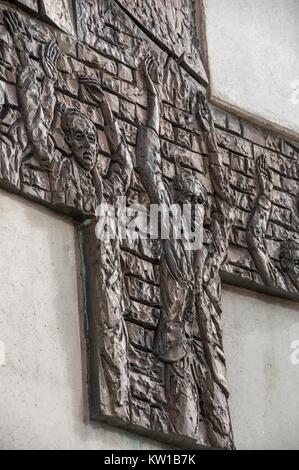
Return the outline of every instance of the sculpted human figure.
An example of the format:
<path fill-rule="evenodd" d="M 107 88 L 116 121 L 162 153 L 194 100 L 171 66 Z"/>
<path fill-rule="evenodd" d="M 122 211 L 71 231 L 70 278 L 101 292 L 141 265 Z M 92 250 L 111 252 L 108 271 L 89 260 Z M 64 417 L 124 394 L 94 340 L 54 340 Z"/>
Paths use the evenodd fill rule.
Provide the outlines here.
<path fill-rule="evenodd" d="M 118 417 L 128 421 L 130 412 L 129 405 L 128 339 L 124 316 L 128 306 L 128 302 L 120 258 L 120 240 L 119 236 L 112 238 L 97 234 L 97 221 L 93 220 L 86 229 L 85 244 L 85 251 L 89 264 L 87 269 L 89 309 L 93 324 L 92 332 L 93 354 L 93 367 L 97 367 L 94 374 L 101 378 L 101 383 L 96 384 L 94 393 L 98 394 L 100 405 L 91 411 L 97 418 L 101 415 Z M 98 203 L 107 203 L 117 209 L 119 198 L 125 196 L 130 184 L 133 166 L 125 140 L 98 81 L 81 76 L 81 83 L 92 102 L 100 107 L 104 120 L 104 128 L 111 151 L 111 161 L 106 178 L 102 179 L 96 167 L 97 145 L 94 147 L 89 134 L 82 135 L 85 129 L 71 127 L 71 131 L 74 135 L 71 145 L 78 150 L 77 157 L 85 161 L 85 169 L 90 168 Z"/>
<path fill-rule="evenodd" d="M 70 157 L 65 157 L 55 148 L 52 134 L 56 103 L 55 88 L 58 73 L 56 66 L 59 55 L 58 47 L 54 41 L 49 42 L 41 51 L 41 68 L 34 64 L 29 55 L 29 34 L 19 16 L 14 12 L 6 11 L 6 22 L 15 44 L 20 63 L 17 74 L 18 84 L 18 96 L 21 112 L 22 122 L 26 132 L 28 145 L 23 154 L 22 167 L 26 166 L 26 179 L 29 184 L 45 177 L 45 172 L 49 172 L 52 200 L 54 206 L 64 206 L 89 213 L 94 213 L 97 199 L 101 198 L 101 194 L 95 195 L 96 190 L 102 191 L 97 165 L 99 147 L 96 128 L 89 118 L 76 109 L 66 108 L 61 111 L 61 127 L 65 136 L 65 141 L 69 148 L 71 153 Z M 124 142 L 120 131 L 98 81 L 91 80 L 87 77 L 80 77 L 81 88 L 88 88 L 95 105 L 99 107 L 104 119 L 104 128 L 113 158 L 110 167 L 107 181 L 113 178 L 117 180 L 114 161 L 118 160 L 117 152 L 123 152 Z M 123 174 L 123 180 L 127 177 L 127 170 Z M 127 168 L 126 162 L 124 158 L 124 168 Z"/>
<path fill-rule="evenodd" d="M 70 150 L 70 156 L 65 156 L 55 148 L 54 140 L 51 133 L 55 116 L 56 97 L 54 88 L 57 78 L 56 64 L 59 54 L 56 43 L 52 41 L 44 47 L 41 53 L 42 71 L 32 63 L 27 45 L 28 33 L 17 13 L 6 12 L 6 22 L 18 52 L 20 66 L 18 71 L 19 99 L 23 124 L 27 135 L 28 149 L 22 163 L 27 165 L 26 172 L 28 185 L 32 184 L 33 177 L 35 182 L 39 173 L 49 179 L 52 205 L 70 209 L 72 214 L 77 211 L 79 215 L 85 214 L 91 217 L 89 225 L 92 240 L 89 246 L 89 287 L 91 291 L 90 299 L 93 316 L 96 354 L 102 377 L 101 388 L 98 392 L 102 414 L 120 416 L 128 420 L 128 394 L 127 335 L 124 317 L 126 298 L 120 260 L 120 246 L 118 238 L 111 240 L 107 238 L 103 240 L 96 238 L 96 206 L 104 201 L 112 205 L 116 205 L 118 196 L 124 196 L 130 183 L 133 166 L 124 138 L 101 87 L 100 82 L 85 76 L 79 77 L 82 94 L 99 109 L 104 121 L 104 129 L 110 149 L 111 161 L 106 178 L 102 178 L 98 169 L 99 151 L 98 133 L 94 123 L 77 109 L 67 108 L 61 111 L 61 125 L 66 143 Z M 31 174 L 32 178 L 28 178 L 28 168 Z"/>
<path fill-rule="evenodd" d="M 170 238 L 162 241 L 162 253 L 160 269 L 161 315 L 155 338 L 155 353 L 165 364 L 165 385 L 171 431 L 194 438 L 203 444 L 229 448 L 233 447 L 230 420 L 227 402 L 227 389 L 223 373 L 223 355 L 219 320 L 220 310 L 219 294 L 215 292 L 216 284 L 219 289 L 219 269 L 225 257 L 232 219 L 232 208 L 226 175 L 216 143 L 212 121 L 206 105 L 202 102 L 203 117 L 201 121 L 208 139 L 210 167 L 215 187 L 215 213 L 212 228 L 215 245 L 221 239 L 214 252 L 205 250 L 202 244 L 192 251 L 184 239 Z M 137 143 L 137 163 L 144 186 L 148 193 L 152 204 L 164 204 L 169 209 L 173 203 L 199 207 L 199 217 L 195 218 L 195 231 L 203 232 L 204 204 L 207 199 L 206 192 L 201 183 L 191 175 L 187 177 L 176 176 L 172 189 L 167 186 L 162 177 L 159 133 L 160 113 L 157 89 L 152 79 L 155 63 L 150 57 L 144 63 L 144 74 L 148 95 L 148 117 L 146 126 L 139 129 Z M 170 234 L 176 232 L 175 219 L 170 218 Z M 215 315 L 210 303 L 211 298 L 217 309 Z M 199 331 L 199 336 L 194 337 L 194 330 Z M 217 323 L 218 329 L 215 333 L 214 323 Z M 200 295 L 206 298 L 199 301 Z"/>
<path fill-rule="evenodd" d="M 273 184 L 271 178 L 271 174 L 267 166 L 266 158 L 263 154 L 257 161 L 256 167 L 257 173 L 258 195 L 255 204 L 247 229 L 246 238 L 249 249 L 257 270 L 266 286 L 279 288 L 293 292 L 299 292 L 299 243 L 294 240 L 286 240 L 281 243 L 280 256 L 280 266 L 275 264 L 267 250 L 266 239 L 266 235 L 272 210 L 271 193 L 273 189 Z"/>
<path fill-rule="evenodd" d="M 20 116 L 10 129 L 12 147 L 14 151 L 11 157 L 11 165 L 14 170 L 9 177 L 11 181 L 18 181 L 18 186 L 22 185 L 23 192 L 33 195 L 37 192 L 40 197 L 43 192 L 43 197 L 47 202 L 51 202 L 49 172 L 52 161 L 57 158 L 51 133 L 56 102 L 54 86 L 57 80 L 57 74 L 56 63 L 60 54 L 54 39 L 40 49 L 40 66 L 30 58 L 31 37 L 23 21 L 16 12 L 4 11 L 4 17 L 7 28 L 13 40 L 19 64 L 16 71 L 17 85 L 17 93 L 20 111 Z"/>
<path fill-rule="evenodd" d="M 194 347 L 193 340 L 194 326 L 196 322 L 195 301 L 195 272 L 197 260 L 202 248 L 201 241 L 201 236 L 203 228 L 204 203 L 206 198 L 205 190 L 199 181 L 191 175 L 181 176 L 177 175 L 174 180 L 170 193 L 171 201 L 180 208 L 182 216 L 181 222 L 183 230 L 182 239 L 171 238 L 177 227 L 171 227 L 170 238 L 162 241 L 162 256 L 160 262 L 160 275 L 161 315 L 155 337 L 155 353 L 165 364 L 165 383 L 169 417 L 173 430 L 178 434 L 191 436 L 205 442 L 205 433 L 204 426 L 201 422 L 200 394 L 194 371 Z M 197 210 L 195 218 L 192 222 L 192 233 L 200 234 L 199 239 L 194 245 L 194 249 L 191 248 L 188 229 L 184 214 L 188 206 Z M 171 222 L 176 223 L 176 218 L 172 217 Z"/>
<path fill-rule="evenodd" d="M 92 332 L 93 338 L 93 363 L 98 362 L 94 377 L 101 375 L 101 384 L 96 391 L 100 404 L 98 409 L 91 411 L 98 417 L 100 408 L 102 416 L 108 415 L 129 420 L 129 379 L 127 354 L 128 350 L 127 332 L 124 317 L 127 307 L 127 299 L 120 258 L 120 238 L 97 237 L 97 221 L 93 218 L 86 231 L 85 246 L 86 258 L 88 262 L 87 270 L 88 288 L 88 306 L 93 324 Z M 54 163 L 52 167 L 52 177 L 54 181 L 56 194 L 66 194 L 68 204 L 73 194 L 74 202 L 85 210 L 94 210 L 94 195 L 98 204 L 105 203 L 117 208 L 119 197 L 125 196 L 130 183 L 133 166 L 125 140 L 98 81 L 82 76 L 79 81 L 90 101 L 100 108 L 104 121 L 104 128 L 111 154 L 111 161 L 105 180 L 101 176 L 97 166 L 99 145 L 94 124 L 76 109 L 67 109 L 62 115 L 62 125 L 67 143 L 72 153 L 73 158 Z"/>
<path fill-rule="evenodd" d="M 194 303 L 192 297 L 192 289 L 194 285 L 194 280 L 192 266 L 192 254 L 184 246 L 184 240 L 171 237 L 175 230 L 173 226 L 173 219 L 169 218 L 170 226 L 170 238 L 162 240 L 162 255 L 160 263 L 160 289 L 162 310 L 155 340 L 155 353 L 165 364 L 165 385 L 170 425 L 170 431 L 187 435 L 195 436 L 198 432 L 198 411 L 199 402 L 196 388 L 191 377 L 191 362 L 192 325 L 194 317 Z M 160 110 L 157 91 L 152 79 L 156 66 L 153 58 L 147 58 L 144 64 L 144 75 L 148 96 L 148 116 L 146 125 L 139 128 L 137 138 L 137 150 L 136 155 L 138 170 L 141 176 L 143 184 L 149 196 L 151 204 L 157 204 L 166 211 L 161 214 L 161 225 L 166 224 L 167 211 L 174 202 L 174 195 L 182 192 L 183 184 L 178 178 L 172 191 L 162 179 L 160 141 L 159 136 Z M 199 182 L 195 186 L 195 182 L 191 176 L 189 182 L 185 182 L 184 187 L 190 186 L 190 200 L 193 195 L 191 188 L 193 184 L 195 194 L 202 199 L 203 190 Z"/>
<path fill-rule="evenodd" d="M 199 331 L 205 355 L 206 365 L 203 364 L 201 351 L 196 355 L 201 373 L 197 374 L 202 382 L 202 393 L 204 413 L 208 436 L 212 446 L 223 448 L 233 448 L 234 444 L 228 404 L 229 393 L 226 376 L 226 369 L 222 338 L 221 317 L 222 313 L 221 304 L 221 287 L 220 270 L 227 257 L 230 236 L 234 219 L 234 197 L 229 182 L 228 170 L 224 165 L 221 152 L 217 144 L 217 136 L 209 106 L 205 98 L 200 93 L 198 118 L 206 140 L 209 163 L 209 171 L 214 192 L 212 205 L 210 229 L 211 241 L 207 248 L 203 250 L 196 269 L 196 308 Z"/>
<path fill-rule="evenodd" d="M 55 77 L 50 74 L 51 61 L 55 62 L 59 54 L 54 43 L 49 43 L 44 49 L 41 54 L 43 70 L 37 67 L 31 59 L 29 55 L 31 40 L 27 29 L 17 14 L 11 11 L 4 11 L 4 17 L 5 23 L 14 43 L 18 64 L 16 71 L 17 83 L 17 91 L 20 110 L 20 114 L 17 112 L 7 111 L 11 114 L 9 127 L 5 130 L 1 148 L 1 158 L 2 176 L 9 184 L 20 189 L 20 179 L 25 180 L 29 178 L 27 168 L 36 167 L 35 180 L 36 185 L 44 186 L 43 175 L 37 170 L 42 168 L 43 162 L 47 167 L 47 162 L 38 161 L 39 157 L 35 145 L 38 141 L 40 145 L 51 146 L 51 142 L 41 142 L 46 133 L 42 132 L 47 120 L 51 121 L 55 102 L 54 93 L 53 94 Z M 48 107 L 45 113 L 42 104 L 43 100 L 48 100 Z M 33 135 L 29 130 L 34 128 L 37 130 Z M 5 122 L 7 116 L 3 115 L 1 122 Z M 34 106 L 27 106 L 31 101 Z"/>

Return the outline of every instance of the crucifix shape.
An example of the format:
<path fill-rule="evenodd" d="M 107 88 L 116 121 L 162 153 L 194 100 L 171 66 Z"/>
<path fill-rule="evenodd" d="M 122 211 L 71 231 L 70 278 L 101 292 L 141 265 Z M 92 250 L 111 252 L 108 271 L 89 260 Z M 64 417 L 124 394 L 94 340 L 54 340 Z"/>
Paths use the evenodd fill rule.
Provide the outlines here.
<path fill-rule="evenodd" d="M 294 233 L 297 211 L 294 196 L 292 206 L 279 212 L 286 235 L 275 257 L 269 250 L 269 226 L 278 208 L 273 195 L 273 175 L 266 145 L 258 156 L 253 154 L 253 143 L 231 132 L 213 115 L 207 99 L 206 79 L 199 70 L 188 73 L 192 63 L 167 44 L 161 51 L 161 38 L 154 44 L 134 16 L 125 11 L 126 3 L 106 1 L 97 5 L 77 0 L 78 40 L 3 6 L 0 11 L 7 44 L 0 44 L 0 68 L 6 79 L 0 82 L 5 97 L 1 111 L 0 186 L 35 200 L 77 220 L 84 262 L 91 410 L 91 417 L 182 445 L 232 449 L 234 445 L 228 402 L 229 393 L 221 328 L 221 278 L 279 294 L 298 297 L 298 240 L 288 236 Z M 154 234 L 152 219 L 146 227 L 136 224 L 135 211 L 143 222 L 151 216 L 153 206 L 159 209 L 158 231 Z M 41 16 L 63 28 L 48 2 L 44 1 Z M 124 238 L 119 225 L 123 209 L 131 209 L 129 228 Z M 190 231 L 196 239 L 187 238 Z"/>

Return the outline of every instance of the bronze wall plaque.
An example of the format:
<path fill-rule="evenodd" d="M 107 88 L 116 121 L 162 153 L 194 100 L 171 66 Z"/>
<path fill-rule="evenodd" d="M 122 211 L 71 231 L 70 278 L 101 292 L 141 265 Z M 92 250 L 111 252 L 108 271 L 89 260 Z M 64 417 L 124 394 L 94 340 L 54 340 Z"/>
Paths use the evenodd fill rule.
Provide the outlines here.
<path fill-rule="evenodd" d="M 211 109 L 207 101 L 206 81 L 193 16 L 193 2 L 171 0 L 169 12 L 161 1 L 75 0 L 75 11 L 64 9 L 64 16 L 56 16 L 60 2 L 0 2 L 0 186 L 73 217 L 78 223 L 84 256 L 88 339 L 90 358 L 91 417 L 188 447 L 234 448 L 229 409 L 221 325 L 221 279 L 298 300 L 299 245 L 298 228 L 298 165 L 299 145 L 247 123 L 218 109 Z M 151 205 L 163 205 L 167 211 L 174 205 L 198 210 L 199 216 L 192 219 L 192 230 L 202 236 L 203 242 L 191 251 L 183 239 L 175 236 L 177 225 L 171 217 L 167 222 L 171 236 L 164 238 L 133 236 L 128 239 L 98 237 L 100 215 L 96 209 L 104 202 L 117 211 L 121 210 L 119 201 L 125 197 L 129 208 L 143 207 L 147 218 Z M 167 224 L 163 213 L 160 220 L 162 228 Z M 65 19 L 75 18 L 75 26 Z M 30 17 L 28 7 L 36 13 Z"/>

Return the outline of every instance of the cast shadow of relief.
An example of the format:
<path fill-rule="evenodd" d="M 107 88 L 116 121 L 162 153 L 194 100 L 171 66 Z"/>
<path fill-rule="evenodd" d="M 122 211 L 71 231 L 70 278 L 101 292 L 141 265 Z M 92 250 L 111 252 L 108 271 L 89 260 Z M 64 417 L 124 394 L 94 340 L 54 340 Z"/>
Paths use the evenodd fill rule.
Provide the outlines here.
<path fill-rule="evenodd" d="M 231 166 L 219 128 L 214 121 L 203 91 L 174 61 L 155 52 L 146 53 L 144 43 L 140 49 L 138 67 L 132 69 L 137 76 L 138 90 L 134 95 L 129 70 L 117 65 L 116 77 L 107 76 L 107 67 L 112 70 L 115 62 L 86 48 L 86 61 L 103 60 L 97 71 L 62 51 L 54 34 L 47 32 L 44 39 L 38 42 L 35 26 L 13 11 L 5 10 L 0 21 L 4 39 L 0 44 L 0 64 L 4 98 L 1 110 L 0 135 L 0 185 L 45 204 L 82 222 L 80 228 L 86 264 L 86 291 L 89 328 L 91 411 L 92 417 L 190 447 L 234 448 L 233 436 L 228 404 L 229 395 L 221 331 L 221 271 L 226 263 L 236 224 L 239 202 Z M 296 294 L 299 289 L 299 254 L 296 215 L 297 193 L 290 199 L 294 230 L 278 244 L 279 255 L 274 257 L 269 249 L 269 224 L 273 217 L 273 178 L 266 150 L 253 158 L 252 183 L 255 188 L 247 202 L 248 222 L 242 230 L 253 267 L 265 286 Z M 193 219 L 193 232 L 201 234 L 203 241 L 196 249 L 189 249 L 188 240 L 175 237 L 176 227 L 172 218 L 166 221 L 162 212 L 160 224 L 169 224 L 171 236 L 167 239 L 127 241 L 96 237 L 96 207 L 103 201 L 116 208 L 120 197 L 126 196 L 134 202 L 136 195 L 147 204 L 160 204 L 167 208 L 178 205 L 198 208 L 198 216 Z M 61 63 L 76 77 L 76 100 L 66 88 L 62 97 Z M 119 75 L 126 77 L 113 96 L 118 97 L 130 92 L 128 101 L 121 100 L 121 107 L 116 110 L 107 89 L 109 83 L 118 81 Z M 80 42 L 78 49 L 84 57 L 84 46 Z M 17 87 L 11 86 L 13 73 Z M 131 120 L 132 107 L 136 115 Z M 293 180 L 298 182 L 298 170 Z"/>

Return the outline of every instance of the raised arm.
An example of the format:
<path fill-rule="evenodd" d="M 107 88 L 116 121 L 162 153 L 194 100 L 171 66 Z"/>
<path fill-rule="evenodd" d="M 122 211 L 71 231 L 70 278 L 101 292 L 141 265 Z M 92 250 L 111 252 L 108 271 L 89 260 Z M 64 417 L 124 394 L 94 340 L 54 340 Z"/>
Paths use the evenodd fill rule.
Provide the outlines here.
<path fill-rule="evenodd" d="M 80 76 L 81 91 L 86 98 L 101 110 L 104 122 L 104 129 L 108 142 L 111 155 L 111 163 L 108 171 L 107 178 L 108 184 L 111 183 L 115 192 L 119 195 L 125 194 L 130 184 L 133 168 L 133 164 L 122 132 L 117 121 L 114 116 L 109 103 L 102 89 L 99 81 L 85 76 Z M 94 171 L 94 177 L 96 181 L 99 181 L 98 169 L 95 166 Z"/>
<path fill-rule="evenodd" d="M 144 187 L 147 192 L 152 204 L 164 204 L 170 206 L 171 202 L 168 189 L 162 177 L 161 163 L 161 155 L 159 131 L 160 125 L 160 110 L 157 91 L 152 77 L 157 74 L 157 65 L 154 58 L 150 57 L 143 62 L 142 68 L 145 86 L 147 93 L 147 119 L 146 124 L 138 127 L 136 154 L 137 169 L 141 177 Z"/>
<path fill-rule="evenodd" d="M 16 51 L 20 65 L 23 68 L 32 64 L 29 54 L 30 50 L 30 42 L 31 38 L 25 24 L 22 21 L 16 12 L 10 11 L 4 11 L 4 18 L 5 24 L 13 40 Z"/>
<path fill-rule="evenodd" d="M 81 92 L 83 97 L 99 108 L 103 117 L 104 123 L 104 130 L 107 137 L 110 150 L 112 155 L 115 153 L 119 146 L 124 143 L 123 136 L 119 128 L 117 121 L 114 116 L 109 103 L 108 102 L 104 92 L 103 92 L 100 81 L 86 76 L 80 76 L 79 79 L 81 86 Z"/>
<path fill-rule="evenodd" d="M 209 105 L 206 97 L 202 92 L 198 92 L 198 105 L 197 116 L 202 130 L 205 134 L 209 157 L 212 154 L 219 154 L 219 151 L 217 141 L 217 137 L 213 119 Z"/>
<path fill-rule="evenodd" d="M 152 78 L 154 74 L 157 74 L 157 66 L 153 57 L 149 57 L 145 59 L 143 66 L 143 73 L 146 86 L 147 90 L 147 126 L 151 127 L 158 135 L 160 124 L 160 109 L 158 96 L 156 87 L 154 83 Z"/>
<path fill-rule="evenodd" d="M 157 65 L 153 57 L 148 57 L 143 63 L 142 68 L 145 86 L 147 93 L 147 120 L 145 126 L 140 126 L 138 130 L 136 154 L 137 168 L 141 178 L 144 187 L 149 197 L 151 204 L 157 204 L 161 210 L 161 227 L 167 227 L 169 223 L 170 233 L 176 231 L 172 229 L 173 219 L 169 215 L 168 209 L 171 204 L 170 192 L 162 176 L 160 142 L 159 132 L 160 122 L 160 110 L 157 91 L 152 77 L 157 76 Z M 182 269 L 182 265 L 186 268 L 187 264 L 186 255 L 183 244 L 178 240 L 170 236 L 169 239 L 163 239 L 163 253 L 173 277 L 180 282 L 185 281 L 190 273 L 190 269 Z"/>
<path fill-rule="evenodd" d="M 212 213 L 211 227 L 214 248 L 209 254 L 205 263 L 203 278 L 204 284 L 208 285 L 218 277 L 220 269 L 226 258 L 229 242 L 230 235 L 234 218 L 234 197 L 229 181 L 229 170 L 224 164 L 221 150 L 218 148 L 216 131 L 210 109 L 205 97 L 200 92 L 199 97 L 199 103 L 198 116 L 201 127 L 206 136 L 206 140 L 208 149 L 209 169 L 212 184 L 214 191 L 214 209 Z"/>
<path fill-rule="evenodd" d="M 41 49 L 41 56 L 42 72 L 32 63 L 29 54 L 30 37 L 23 22 L 15 12 L 5 12 L 5 19 L 7 27 L 14 41 L 20 64 L 17 69 L 17 73 L 18 95 L 22 117 L 25 127 L 28 139 L 32 147 L 33 157 L 36 161 L 36 164 L 45 170 L 48 170 L 52 159 L 53 143 L 50 137 L 50 130 L 53 119 L 56 100 L 54 90 L 54 85 L 57 79 L 56 63 L 59 56 L 59 52 L 56 44 L 53 40 Z"/>
<path fill-rule="evenodd" d="M 267 166 L 265 156 L 263 155 L 258 158 L 256 166 L 258 189 L 258 194 L 252 214 L 247 228 L 246 237 L 248 247 L 258 272 L 261 276 L 263 281 L 266 286 L 272 286 L 276 275 L 276 269 L 267 251 L 265 243 L 265 237 L 272 208 L 272 204 L 270 199 L 270 195 L 273 187 L 269 170 Z"/>
<path fill-rule="evenodd" d="M 196 278 L 196 302 L 197 320 L 208 367 L 207 380 L 203 387 L 203 400 L 208 422 L 213 424 L 207 428 L 212 441 L 218 442 L 219 436 L 215 431 L 220 413 L 227 426 L 226 439 L 232 446 L 232 440 L 229 423 L 229 415 L 227 402 L 228 390 L 222 341 L 221 315 L 222 311 L 221 307 L 220 270 L 227 257 L 230 235 L 234 219 L 234 210 L 235 204 L 234 197 L 229 180 L 229 169 L 224 165 L 222 152 L 217 143 L 217 135 L 210 109 L 205 97 L 200 93 L 199 102 L 198 116 L 202 130 L 205 134 L 208 150 L 209 172 L 214 192 L 210 228 L 212 239 L 205 257 L 205 252 L 201 262 L 202 268 L 198 272 Z"/>

